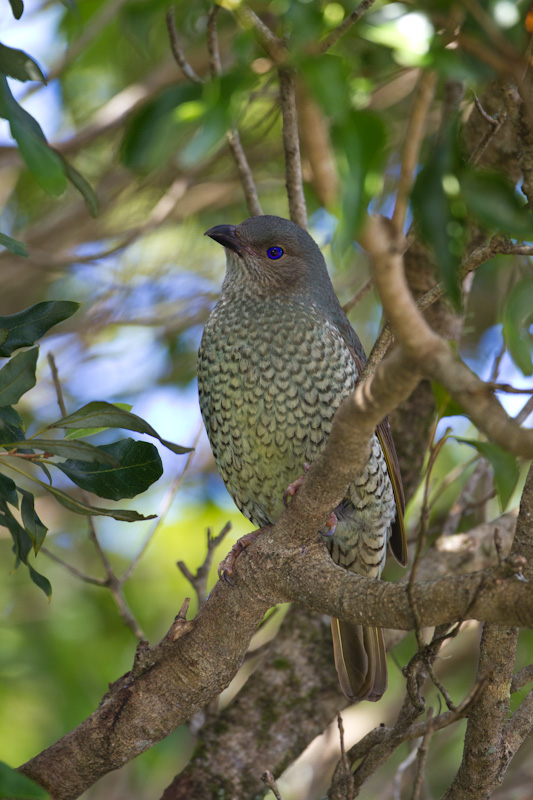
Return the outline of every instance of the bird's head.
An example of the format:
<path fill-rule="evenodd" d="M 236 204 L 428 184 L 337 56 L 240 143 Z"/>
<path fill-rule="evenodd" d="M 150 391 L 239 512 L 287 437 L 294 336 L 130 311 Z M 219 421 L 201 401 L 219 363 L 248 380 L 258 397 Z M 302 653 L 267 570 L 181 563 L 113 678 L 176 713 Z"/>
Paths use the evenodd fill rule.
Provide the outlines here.
<path fill-rule="evenodd" d="M 240 286 L 246 285 L 256 291 L 283 292 L 305 294 L 309 287 L 329 279 L 323 257 L 317 245 L 309 234 L 292 221 L 271 215 L 250 217 L 237 226 L 224 224 L 211 227 L 205 234 L 224 246 L 227 256 L 227 281 L 229 285 Z"/>

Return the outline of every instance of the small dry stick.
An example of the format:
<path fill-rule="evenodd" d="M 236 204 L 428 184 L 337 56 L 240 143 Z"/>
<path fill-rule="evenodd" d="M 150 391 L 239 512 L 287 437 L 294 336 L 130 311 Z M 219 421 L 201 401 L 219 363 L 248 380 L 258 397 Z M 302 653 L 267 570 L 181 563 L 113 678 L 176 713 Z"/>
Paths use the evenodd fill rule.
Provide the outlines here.
<path fill-rule="evenodd" d="M 195 576 L 187 567 L 184 562 L 178 561 L 177 566 L 193 587 L 198 597 L 198 605 L 201 606 L 207 597 L 207 582 L 212 561 L 215 549 L 220 544 L 231 529 L 231 523 L 227 522 L 218 535 L 214 536 L 210 528 L 207 529 L 207 552 L 204 561 L 197 571 Z"/>
<path fill-rule="evenodd" d="M 408 123 L 402 157 L 400 176 L 397 191 L 395 207 L 392 220 L 397 236 L 402 238 L 410 193 L 412 186 L 427 117 L 433 97 L 437 79 L 435 72 L 428 71 L 423 73 L 420 79 Z"/>
<path fill-rule="evenodd" d="M 87 575 L 78 570 L 77 568 L 65 561 L 56 555 L 45 547 L 41 547 L 40 552 L 44 554 L 52 560 L 60 565 L 81 581 L 94 585 L 103 587 L 107 587 L 107 580 L 102 578 L 96 578 Z"/>
<path fill-rule="evenodd" d="M 261 776 L 261 779 L 266 786 L 272 791 L 276 799 L 277 800 L 283 800 L 283 799 L 279 791 L 273 775 L 270 771 L 266 770 Z"/>
<path fill-rule="evenodd" d="M 180 44 L 175 23 L 175 16 L 174 7 L 171 5 L 166 13 L 166 21 L 172 52 L 175 60 L 181 69 L 185 77 L 189 79 L 192 83 L 202 84 L 203 81 L 197 74 L 188 62 L 184 54 Z"/>
<path fill-rule="evenodd" d="M 49 364 L 55 389 L 57 401 L 63 418 L 67 416 L 67 412 L 65 404 L 61 385 L 54 355 L 52 352 L 48 352 L 47 357 Z"/>
<path fill-rule="evenodd" d="M 221 64 L 218 43 L 217 29 L 216 26 L 217 20 L 221 7 L 215 4 L 212 8 L 208 15 L 207 38 L 207 43 L 210 62 L 210 72 L 212 76 L 221 74 Z"/>
<path fill-rule="evenodd" d="M 394 777 L 393 786 L 393 796 L 394 800 L 401 800 L 401 794 L 403 777 L 406 770 L 413 764 L 417 757 L 417 750 L 414 746 L 406 758 L 399 764 Z"/>
<path fill-rule="evenodd" d="M 285 162 L 286 185 L 289 205 L 289 212 L 291 220 L 306 230 L 307 226 L 307 216 L 302 177 L 297 114 L 295 96 L 295 79 L 292 68 L 282 66 L 278 69 L 280 94 L 280 103 L 283 123 L 282 128 Z"/>

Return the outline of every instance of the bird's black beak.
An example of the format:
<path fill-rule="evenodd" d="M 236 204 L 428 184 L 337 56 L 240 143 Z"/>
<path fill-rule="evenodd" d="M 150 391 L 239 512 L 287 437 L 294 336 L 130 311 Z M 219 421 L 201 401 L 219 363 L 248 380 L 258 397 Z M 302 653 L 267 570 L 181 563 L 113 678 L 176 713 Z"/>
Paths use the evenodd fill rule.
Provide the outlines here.
<path fill-rule="evenodd" d="M 208 236 L 225 247 L 241 255 L 245 247 L 238 239 L 236 235 L 236 225 L 221 224 L 213 227 L 206 231 L 204 235 Z"/>

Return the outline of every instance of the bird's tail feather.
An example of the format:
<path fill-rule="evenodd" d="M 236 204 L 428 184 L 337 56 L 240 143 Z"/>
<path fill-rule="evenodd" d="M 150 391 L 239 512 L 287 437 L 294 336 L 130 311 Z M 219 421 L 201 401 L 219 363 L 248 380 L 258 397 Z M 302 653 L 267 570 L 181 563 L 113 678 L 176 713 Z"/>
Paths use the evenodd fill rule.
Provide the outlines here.
<path fill-rule="evenodd" d="M 364 627 L 360 625 L 345 622 L 332 618 L 331 622 L 335 663 L 341 687 L 346 697 L 354 701 L 362 700 L 375 701 L 379 700 L 387 688 L 387 675 L 386 652 L 382 629 L 375 627 Z"/>

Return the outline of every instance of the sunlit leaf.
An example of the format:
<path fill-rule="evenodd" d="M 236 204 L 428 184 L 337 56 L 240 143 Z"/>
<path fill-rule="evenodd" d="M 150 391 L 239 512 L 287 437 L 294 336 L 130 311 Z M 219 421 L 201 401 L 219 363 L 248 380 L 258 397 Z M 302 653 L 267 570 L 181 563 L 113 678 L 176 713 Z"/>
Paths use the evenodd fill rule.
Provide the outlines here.
<path fill-rule="evenodd" d="M 0 406 L 8 406 L 17 403 L 21 396 L 34 386 L 36 381 L 35 374 L 37 360 L 39 349 L 40 348 L 36 347 L 30 350 L 22 352 L 13 357 L 0 371 Z"/>
<path fill-rule="evenodd" d="M 114 500 L 133 497 L 143 492 L 151 485 L 160 478 L 163 472 L 163 466 L 157 449 L 152 443 L 136 441 L 128 438 L 108 445 L 103 445 L 97 448 L 107 455 L 114 458 L 119 466 L 109 466 L 101 464 L 91 464 L 70 459 L 56 466 L 79 486 L 100 496 Z"/>
<path fill-rule="evenodd" d="M 97 217 L 99 213 L 99 200 L 94 190 L 91 185 L 66 159 L 61 156 L 66 176 L 80 193 L 84 199 L 88 210 L 93 218 Z"/>
<path fill-rule="evenodd" d="M 0 245 L 6 248 L 14 254 L 25 257 L 29 256 L 25 244 L 3 233 L 0 233 Z"/>
<path fill-rule="evenodd" d="M 69 301 L 48 301 L 39 303 L 20 312 L 7 316 L 0 316 L 0 330 L 8 330 L 8 336 L 0 346 L 0 356 L 8 357 L 18 348 L 30 346 L 43 336 L 49 329 L 73 315 L 80 306 L 80 303 Z"/>
<path fill-rule="evenodd" d="M 502 508 L 505 509 L 509 502 L 516 487 L 519 477 L 519 468 L 516 457 L 494 443 L 462 438 L 457 438 L 457 441 L 470 445 L 477 449 L 491 464 L 494 474 L 495 485 Z"/>
<path fill-rule="evenodd" d="M 32 449 L 41 450 L 45 452 L 65 458 L 74 458 L 81 461 L 88 462 L 98 462 L 115 468 L 119 465 L 117 460 L 110 454 L 104 451 L 100 448 L 85 442 L 79 441 L 69 441 L 53 439 L 48 440 L 32 438 L 29 442 L 23 441 L 10 442 L 5 445 L 10 448 L 20 448 L 31 444 Z"/>
<path fill-rule="evenodd" d="M 467 415 L 464 410 L 442 385 L 436 382 L 432 382 L 432 388 L 439 417 L 445 417 L 463 415 Z"/>
<path fill-rule="evenodd" d="M 101 427 L 114 428 L 121 428 L 147 434 L 156 438 L 165 446 L 173 452 L 179 454 L 190 452 L 192 448 L 187 448 L 162 439 L 159 435 L 146 421 L 134 414 L 123 410 L 112 404 L 100 401 L 90 403 L 72 414 L 57 421 L 48 426 L 48 428 L 56 428 L 60 427 L 71 428 Z"/>
<path fill-rule="evenodd" d="M 109 429 L 106 427 L 93 427 L 91 428 L 86 428 L 68 429 L 65 434 L 64 440 L 71 440 L 91 436 Z M 131 411 L 133 405 L 124 403 L 117 403 L 119 402 L 111 404 L 124 411 Z"/>
<path fill-rule="evenodd" d="M 47 800 L 50 796 L 44 789 L 29 778 L 16 770 L 10 767 L 4 762 L 0 761 L 0 798 L 7 800 Z M 12 6 L 15 0 L 11 0 Z"/>
<path fill-rule="evenodd" d="M 530 331 L 530 327 L 533 323 L 533 277 L 529 276 L 514 285 L 508 295 L 503 314 L 503 335 L 505 343 L 514 362 L 522 371 L 524 375 L 529 376 L 533 374 L 532 352 L 533 346 L 533 337 Z"/>
<path fill-rule="evenodd" d="M 41 481 L 35 479 L 37 483 L 43 487 L 48 492 L 54 496 L 59 503 L 69 510 L 81 515 L 90 516 L 104 516 L 111 517 L 119 521 L 132 522 L 154 518 L 157 515 L 151 515 L 145 516 L 133 510 L 125 509 L 108 509 L 97 506 L 93 506 L 83 502 L 56 488 Z"/>
<path fill-rule="evenodd" d="M 6 46 L 0 43 L 0 71 L 6 75 L 23 82 L 30 80 L 34 81 L 38 81 L 46 84 L 45 76 L 36 61 L 23 51 Z"/>

